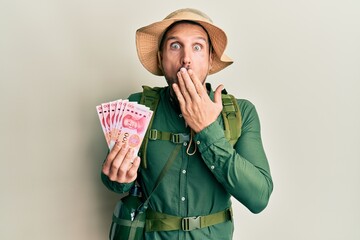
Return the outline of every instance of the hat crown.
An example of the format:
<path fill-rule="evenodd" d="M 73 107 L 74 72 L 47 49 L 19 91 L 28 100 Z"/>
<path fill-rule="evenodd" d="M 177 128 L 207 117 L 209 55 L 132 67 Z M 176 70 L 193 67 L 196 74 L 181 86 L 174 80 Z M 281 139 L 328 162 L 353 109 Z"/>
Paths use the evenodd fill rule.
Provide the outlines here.
<path fill-rule="evenodd" d="M 196 20 L 212 23 L 212 22 L 211 18 L 204 13 L 196 9 L 188 8 L 184 8 L 186 9 L 180 9 L 169 14 L 164 20 L 169 19 L 173 19 L 192 20 Z"/>

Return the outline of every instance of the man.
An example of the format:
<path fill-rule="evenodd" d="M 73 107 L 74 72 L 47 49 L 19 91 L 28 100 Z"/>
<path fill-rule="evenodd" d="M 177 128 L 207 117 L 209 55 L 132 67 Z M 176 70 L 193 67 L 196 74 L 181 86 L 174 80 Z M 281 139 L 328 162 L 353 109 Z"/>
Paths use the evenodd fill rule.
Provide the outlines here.
<path fill-rule="evenodd" d="M 206 83 L 206 75 L 218 72 L 232 63 L 231 59 L 224 54 L 227 38 L 224 32 L 213 24 L 209 17 L 203 13 L 194 9 L 180 9 L 167 16 L 163 21 L 157 22 L 137 30 L 136 36 L 137 50 L 140 61 L 147 70 L 156 75 L 165 76 L 168 86 L 160 90 L 160 99 L 151 128 L 161 132 L 182 133 L 189 138 L 181 142 L 182 147 L 170 169 L 150 199 L 150 207 L 153 219 L 149 220 L 150 225 L 158 220 L 167 223 L 173 219 L 190 217 L 190 221 L 197 221 L 195 217 L 201 216 L 201 224 L 185 229 L 180 225 L 170 228 L 164 226 L 156 227 L 146 226 L 145 239 L 232 239 L 234 225 L 231 215 L 231 195 L 254 213 L 260 212 L 267 206 L 273 187 L 269 166 L 261 141 L 259 119 L 254 106 L 248 100 L 237 100 L 241 112 L 242 120 L 241 135 L 234 146 L 225 139 L 223 126 L 224 122 L 220 114 L 223 108 L 221 94 L 223 86 L 218 86 L 214 92 L 210 84 Z M 125 145 L 116 144 L 105 160 L 102 171 L 102 180 L 110 190 L 121 193 L 128 191 L 138 177 L 146 197 L 150 193 L 160 172 L 177 144 L 167 140 L 157 139 L 149 141 L 146 154 L 147 168 L 139 167 L 141 160 L 132 149 Z M 140 101 L 141 92 L 129 96 L 130 101 Z M 214 223 L 209 219 L 220 214 L 224 217 Z"/>

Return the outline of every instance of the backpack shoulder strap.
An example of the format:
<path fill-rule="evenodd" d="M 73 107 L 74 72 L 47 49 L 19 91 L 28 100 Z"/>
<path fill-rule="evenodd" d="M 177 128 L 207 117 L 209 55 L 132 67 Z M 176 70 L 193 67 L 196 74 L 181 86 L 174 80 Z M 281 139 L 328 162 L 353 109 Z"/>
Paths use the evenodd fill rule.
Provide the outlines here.
<path fill-rule="evenodd" d="M 158 87 L 151 87 L 144 85 L 142 86 L 143 90 L 142 95 L 140 100 L 140 104 L 142 104 L 148 107 L 153 111 L 157 109 L 156 108 L 160 98 L 159 93 L 162 88 Z"/>
<path fill-rule="evenodd" d="M 143 168 L 147 168 L 146 154 L 147 146 L 149 138 L 149 134 L 153 121 L 155 114 L 160 98 L 159 91 L 160 93 L 161 88 L 159 87 L 150 87 L 146 85 L 142 86 L 143 90 L 142 95 L 140 100 L 140 104 L 144 105 L 150 108 L 154 113 L 149 123 L 149 126 L 144 137 L 143 142 L 141 146 L 139 151 L 141 158 L 142 159 L 141 164 Z"/>
<path fill-rule="evenodd" d="M 238 104 L 236 98 L 232 95 L 226 93 L 226 91 L 222 93 L 222 105 L 223 103 L 222 115 L 224 123 L 224 131 L 226 139 L 234 146 L 241 134 L 242 121 L 241 112 Z"/>

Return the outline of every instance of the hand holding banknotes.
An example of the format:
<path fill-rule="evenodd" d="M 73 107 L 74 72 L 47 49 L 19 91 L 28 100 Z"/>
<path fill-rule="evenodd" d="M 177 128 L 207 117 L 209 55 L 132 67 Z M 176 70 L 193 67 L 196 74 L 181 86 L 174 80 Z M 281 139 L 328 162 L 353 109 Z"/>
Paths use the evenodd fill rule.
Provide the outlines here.
<path fill-rule="evenodd" d="M 103 165 L 102 171 L 111 181 L 115 181 L 121 183 L 128 183 L 132 182 L 136 179 L 138 170 L 140 163 L 140 159 L 137 155 L 151 118 L 153 113 L 151 110 L 143 105 L 137 103 L 119 99 L 119 100 L 101 104 L 96 107 L 97 111 L 104 135 L 110 151 Z"/>
<path fill-rule="evenodd" d="M 136 179 L 137 175 L 137 171 L 139 167 L 140 163 L 140 157 L 134 155 L 135 152 L 133 148 L 130 148 L 127 144 L 123 144 L 119 142 L 117 142 L 112 149 L 108 155 L 102 169 L 103 173 L 108 176 L 111 181 L 115 181 L 121 183 L 128 183 L 132 182 Z"/>

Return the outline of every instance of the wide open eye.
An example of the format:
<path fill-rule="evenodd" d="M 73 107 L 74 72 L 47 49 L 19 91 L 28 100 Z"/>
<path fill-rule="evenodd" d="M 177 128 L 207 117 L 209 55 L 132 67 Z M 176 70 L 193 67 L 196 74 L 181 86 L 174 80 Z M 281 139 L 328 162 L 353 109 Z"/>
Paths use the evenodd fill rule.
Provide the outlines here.
<path fill-rule="evenodd" d="M 176 42 L 172 43 L 171 42 L 170 47 L 171 49 L 175 49 L 176 50 L 181 48 L 180 44 Z"/>
<path fill-rule="evenodd" d="M 195 51 L 201 51 L 202 50 L 202 46 L 198 44 L 195 44 L 197 45 L 193 45 L 195 46 L 193 47 Z"/>

